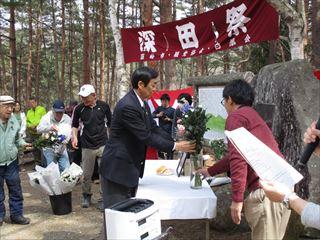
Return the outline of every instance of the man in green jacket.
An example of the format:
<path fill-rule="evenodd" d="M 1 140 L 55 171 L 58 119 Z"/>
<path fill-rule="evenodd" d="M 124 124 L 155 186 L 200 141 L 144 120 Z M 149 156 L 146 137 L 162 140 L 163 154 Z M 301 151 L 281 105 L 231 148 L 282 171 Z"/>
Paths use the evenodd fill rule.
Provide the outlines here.
<path fill-rule="evenodd" d="M 25 225 L 30 223 L 30 219 L 23 217 L 23 196 L 20 182 L 18 160 L 17 161 L 18 147 L 31 147 L 31 144 L 25 142 L 19 133 L 20 126 L 14 115 L 12 114 L 14 106 L 14 99 L 9 96 L 0 96 L 0 226 L 2 226 L 5 214 L 5 208 L 4 201 L 5 197 L 4 186 L 4 181 L 6 182 L 9 192 L 9 197 L 10 217 L 12 223 Z"/>
<path fill-rule="evenodd" d="M 27 112 L 27 132 L 28 140 L 32 142 L 41 136 L 38 134 L 36 129 L 39 124 L 41 119 L 46 113 L 46 109 L 38 104 L 35 98 L 34 97 L 30 97 L 28 103 L 30 108 Z M 34 149 L 33 154 L 34 152 L 34 158 L 35 164 L 42 166 L 41 155 L 41 151 L 38 149 Z"/>

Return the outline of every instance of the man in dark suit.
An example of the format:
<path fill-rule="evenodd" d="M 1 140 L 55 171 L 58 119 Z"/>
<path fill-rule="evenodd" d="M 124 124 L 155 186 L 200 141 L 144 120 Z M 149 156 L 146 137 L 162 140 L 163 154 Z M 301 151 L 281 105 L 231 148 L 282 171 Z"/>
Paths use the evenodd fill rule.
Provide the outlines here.
<path fill-rule="evenodd" d="M 146 67 L 141 67 L 134 71 L 131 80 L 133 89 L 122 98 L 116 105 L 111 125 L 111 132 L 110 137 L 106 144 L 101 163 L 100 172 L 102 179 L 102 184 L 104 207 L 107 208 L 116 203 L 131 197 L 135 196 L 139 180 L 143 175 L 147 145 L 157 149 L 168 152 L 174 150 L 189 152 L 194 150 L 195 144 L 187 141 L 175 142 L 172 140 L 170 135 L 157 126 L 152 117 L 149 107 L 144 101 L 148 99 L 156 89 L 158 73 L 153 69 Z"/>

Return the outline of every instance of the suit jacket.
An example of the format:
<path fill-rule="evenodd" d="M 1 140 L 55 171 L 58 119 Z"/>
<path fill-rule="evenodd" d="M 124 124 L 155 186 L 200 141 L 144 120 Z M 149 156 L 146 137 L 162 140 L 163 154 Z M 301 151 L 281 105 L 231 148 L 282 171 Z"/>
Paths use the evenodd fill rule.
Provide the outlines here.
<path fill-rule="evenodd" d="M 157 126 L 153 119 L 149 108 L 146 103 L 145 110 L 141 105 L 136 95 L 132 89 L 117 104 L 114 110 L 114 113 L 111 124 L 111 132 L 110 137 L 106 144 L 100 167 L 100 174 L 105 178 L 113 182 L 129 187 L 135 187 L 138 185 L 139 177 L 143 176 L 144 167 L 147 145 L 163 151 L 169 151 L 173 149 L 174 143 L 170 135 Z"/>

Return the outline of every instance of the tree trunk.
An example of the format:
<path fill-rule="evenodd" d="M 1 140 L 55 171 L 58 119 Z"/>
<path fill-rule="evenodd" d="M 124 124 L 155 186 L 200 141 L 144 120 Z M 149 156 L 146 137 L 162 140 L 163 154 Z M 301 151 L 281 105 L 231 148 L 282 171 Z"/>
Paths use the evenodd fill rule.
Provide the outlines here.
<path fill-rule="evenodd" d="M 38 102 L 39 102 L 39 98 L 40 80 L 40 75 L 41 57 L 41 45 L 42 27 L 40 21 L 42 13 L 42 0 L 40 2 L 40 6 L 37 18 L 36 33 L 36 55 L 35 74 L 35 95 Z"/>
<path fill-rule="evenodd" d="M 68 51 L 68 64 L 69 68 L 68 71 L 69 89 L 69 98 L 70 100 L 73 99 L 73 82 L 72 78 L 73 74 L 73 40 L 75 37 L 75 35 L 73 30 L 73 26 L 72 7 L 72 3 L 70 0 L 69 11 L 69 27 L 68 40 L 69 44 Z"/>
<path fill-rule="evenodd" d="M 230 68 L 229 61 L 230 63 L 229 52 L 230 51 L 226 51 L 223 57 L 223 63 L 224 61 L 223 68 L 224 68 L 223 71 L 224 74 L 228 73 Z"/>
<path fill-rule="evenodd" d="M 299 13 L 293 9 L 291 5 L 287 2 L 285 1 L 271 0 L 267 0 L 278 12 L 278 13 L 283 15 L 284 17 L 289 30 L 289 41 L 291 57 L 292 60 L 297 59 L 304 59 L 304 23 L 303 19 Z"/>
<path fill-rule="evenodd" d="M 22 73 L 22 61 L 23 43 L 23 35 L 22 35 L 20 40 L 19 49 L 19 54 L 18 71 L 17 75 L 18 89 L 18 100 L 20 103 L 23 98 L 23 89 Z M 21 29 L 23 29 L 23 25 L 22 24 Z M 26 98 L 26 97 L 24 98 L 25 100 Z"/>
<path fill-rule="evenodd" d="M 276 51 L 277 41 L 269 41 L 269 49 L 268 64 L 271 64 L 276 62 L 275 55 L 276 57 Z"/>
<path fill-rule="evenodd" d="M 32 88 L 31 75 L 32 57 L 32 48 L 33 42 L 32 37 L 33 33 L 32 24 L 32 7 L 31 0 L 30 0 L 28 6 L 29 24 L 29 39 L 28 46 L 29 44 L 28 50 L 29 50 L 27 67 L 26 80 L 26 88 L 27 93 L 26 95 L 29 99 L 32 93 Z"/>
<path fill-rule="evenodd" d="M 99 22 L 99 17 L 97 13 L 97 18 L 94 24 L 94 35 L 96 40 L 97 38 L 97 41 L 94 41 L 94 71 L 93 69 L 94 77 L 94 84 L 96 89 L 97 95 L 100 92 L 98 88 L 98 39 L 99 35 L 98 31 L 97 26 Z"/>
<path fill-rule="evenodd" d="M 106 89 L 107 87 L 106 96 L 106 100 L 110 105 L 112 100 L 111 86 L 111 82 L 110 71 L 112 65 L 111 60 L 112 62 L 112 53 L 113 51 L 111 46 L 111 42 L 109 34 L 107 34 L 106 39 L 106 48 L 109 49 L 109 53 L 108 51 L 106 55 L 107 61 L 107 65 L 106 70 L 107 68 L 107 84 Z M 107 25 L 106 33 L 107 32 L 109 32 L 109 25 Z"/>
<path fill-rule="evenodd" d="M 121 36 L 119 30 L 116 13 L 116 5 L 114 0 L 109 0 L 110 16 L 111 25 L 114 38 L 116 47 L 116 70 L 115 75 L 116 73 L 116 78 L 115 78 L 119 86 L 119 91 L 117 96 L 121 98 L 125 95 L 128 90 L 129 86 L 129 76 L 126 71 L 125 68 L 124 58 L 123 53 L 123 49 L 121 43 Z"/>
<path fill-rule="evenodd" d="M 110 102 L 112 106 L 115 106 L 116 100 L 116 94 L 118 90 L 118 88 L 119 87 L 115 86 L 116 73 L 115 74 L 116 66 L 116 48 L 114 44 L 113 49 L 113 59 L 111 69 L 111 75 L 110 92 Z"/>
<path fill-rule="evenodd" d="M 97 46 L 99 38 L 98 27 L 99 21 L 98 6 L 95 4 L 92 5 L 91 24 L 92 28 L 91 32 L 89 31 L 90 36 L 93 36 L 92 39 L 96 39 L 96 41 L 91 41 L 90 44 L 90 66 L 94 65 L 93 66 L 93 68 L 90 67 L 90 79 L 93 80 L 93 84 L 96 90 L 96 94 L 99 95 L 98 83 L 97 76 L 98 75 L 97 70 Z"/>
<path fill-rule="evenodd" d="M 177 13 L 176 4 L 176 0 L 173 0 L 172 3 L 172 13 L 173 11 L 172 17 L 173 15 L 173 20 L 176 20 Z"/>
<path fill-rule="evenodd" d="M 17 98 L 17 66 L 16 47 L 15 26 L 15 7 L 11 5 L 10 8 L 10 50 L 11 54 L 10 54 L 12 70 L 12 74 L 13 92 L 13 96 L 16 100 Z"/>
<path fill-rule="evenodd" d="M 89 5 L 88 0 L 83 0 L 83 6 L 84 10 L 83 11 L 84 19 L 83 38 L 83 84 L 90 84 L 90 47 L 89 42 L 90 44 L 89 27 Z"/>
<path fill-rule="evenodd" d="M 172 0 L 160 0 L 160 22 L 161 24 L 165 23 L 170 22 L 173 20 L 172 15 Z M 175 68 L 173 60 L 165 60 L 164 62 L 165 76 L 165 80 L 163 86 L 164 89 L 170 89 L 170 83 L 176 81 L 172 78 L 175 78 Z M 162 67 L 159 68 L 162 69 Z"/>
<path fill-rule="evenodd" d="M 58 44 L 57 39 L 56 22 L 55 11 L 54 0 L 51 0 L 52 14 L 52 28 L 53 32 L 54 46 L 54 57 L 55 75 L 55 79 L 57 88 L 57 92 L 60 93 L 62 91 L 64 91 L 60 88 L 59 73 L 58 56 Z"/>
<path fill-rule="evenodd" d="M 0 36 L 0 94 L 2 95 L 7 93 L 6 84 L 6 69 L 4 56 L 2 40 L 1 33 Z M 1 20 L 0 23 L 0 32 L 2 32 L 1 24 Z M 1 14 L 1 10 L 0 13 L 0 17 L 2 17 Z"/>
<path fill-rule="evenodd" d="M 318 0 L 312 0 L 312 25 L 312 62 L 314 66 L 318 69 L 320 69 L 320 1 Z"/>
<path fill-rule="evenodd" d="M 65 5 L 64 0 L 61 0 L 61 69 L 60 88 L 60 98 L 63 102 L 64 101 L 65 95 L 64 93 L 65 89 L 65 77 L 64 79 L 65 71 L 65 31 Z"/>
<path fill-rule="evenodd" d="M 204 67 L 205 57 L 203 56 L 200 56 L 196 57 L 196 76 L 200 76 L 204 75 Z M 200 14 L 204 12 L 204 0 L 198 0 L 198 14 Z"/>
<path fill-rule="evenodd" d="M 99 9 L 100 11 L 99 16 L 100 34 L 100 99 L 105 100 L 105 90 L 104 71 L 104 65 L 105 67 L 104 58 L 105 54 L 104 49 L 105 48 L 104 43 L 105 34 L 104 33 L 105 22 L 104 5 L 104 0 L 100 0 L 99 3 Z"/>
<path fill-rule="evenodd" d="M 122 27 L 125 28 L 126 26 L 126 13 L 125 15 L 126 11 L 125 13 L 126 4 L 126 0 L 122 0 Z"/>
<path fill-rule="evenodd" d="M 152 14 L 153 12 L 153 4 L 152 0 L 142 0 L 140 6 L 140 10 L 141 22 L 142 26 L 152 26 L 153 24 Z M 159 72 L 161 73 L 162 71 L 158 68 L 160 68 L 159 63 L 158 65 L 156 61 L 148 61 L 147 63 L 149 67 L 153 68 Z"/>
<path fill-rule="evenodd" d="M 141 0 L 141 4 L 140 9 L 141 7 L 141 11 L 140 15 L 141 15 L 142 26 L 151 26 L 152 24 L 152 8 L 153 10 L 152 4 L 152 0 Z"/>
<path fill-rule="evenodd" d="M 48 66 L 52 63 L 49 61 L 49 57 L 47 55 L 47 48 L 46 39 L 43 34 L 42 38 L 43 46 L 43 56 L 45 59 L 47 67 Z M 51 89 L 49 88 L 52 87 L 53 82 L 52 79 L 51 81 L 52 77 L 50 73 L 50 68 L 48 68 L 50 67 L 46 68 L 46 72 L 47 78 L 46 85 L 47 89 Z M 46 103 L 49 104 L 50 98 L 46 97 L 45 100 Z"/>
<path fill-rule="evenodd" d="M 83 81 L 81 81 L 80 73 L 80 69 L 77 69 L 76 73 L 77 75 L 78 85 L 78 87 L 79 89 Z M 78 66 L 80 61 L 78 54 L 78 49 L 76 46 L 75 51 L 75 57 L 77 64 Z M 83 74 L 83 71 L 82 72 Z"/>

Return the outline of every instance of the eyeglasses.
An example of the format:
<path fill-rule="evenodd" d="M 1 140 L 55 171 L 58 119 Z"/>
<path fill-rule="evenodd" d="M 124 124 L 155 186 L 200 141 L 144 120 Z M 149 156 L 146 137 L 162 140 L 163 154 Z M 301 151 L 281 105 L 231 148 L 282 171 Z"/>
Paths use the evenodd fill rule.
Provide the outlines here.
<path fill-rule="evenodd" d="M 222 106 L 225 106 L 225 99 L 223 98 L 220 103 L 221 103 Z"/>
<path fill-rule="evenodd" d="M 14 105 L 9 104 L 5 104 L 1 106 L 5 109 L 14 109 Z"/>

